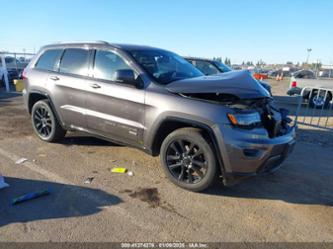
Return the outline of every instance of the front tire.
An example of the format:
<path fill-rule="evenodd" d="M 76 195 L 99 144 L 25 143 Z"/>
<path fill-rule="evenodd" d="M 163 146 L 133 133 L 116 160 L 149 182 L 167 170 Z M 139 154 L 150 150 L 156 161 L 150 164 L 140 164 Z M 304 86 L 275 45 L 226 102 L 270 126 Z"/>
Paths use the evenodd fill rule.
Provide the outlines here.
<path fill-rule="evenodd" d="M 59 123 L 50 105 L 48 100 L 40 100 L 33 105 L 31 116 L 33 128 L 37 136 L 42 140 L 48 142 L 55 142 L 63 139 L 67 131 L 63 129 Z"/>
<path fill-rule="evenodd" d="M 196 192 L 201 191 L 209 187 L 213 182 L 215 180 L 217 171 L 216 166 L 216 161 L 212 147 L 207 139 L 205 139 L 201 130 L 194 128 L 181 128 L 169 134 L 162 143 L 160 156 L 162 165 L 166 175 L 176 185 L 185 189 Z"/>

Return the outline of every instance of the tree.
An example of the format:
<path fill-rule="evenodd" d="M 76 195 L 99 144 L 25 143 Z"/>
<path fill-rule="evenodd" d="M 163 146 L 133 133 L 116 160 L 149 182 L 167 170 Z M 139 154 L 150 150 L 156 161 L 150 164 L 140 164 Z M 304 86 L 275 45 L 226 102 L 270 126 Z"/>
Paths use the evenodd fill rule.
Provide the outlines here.
<path fill-rule="evenodd" d="M 225 63 L 226 65 L 231 66 L 231 62 L 230 58 L 226 57 L 224 61 L 224 65 Z"/>

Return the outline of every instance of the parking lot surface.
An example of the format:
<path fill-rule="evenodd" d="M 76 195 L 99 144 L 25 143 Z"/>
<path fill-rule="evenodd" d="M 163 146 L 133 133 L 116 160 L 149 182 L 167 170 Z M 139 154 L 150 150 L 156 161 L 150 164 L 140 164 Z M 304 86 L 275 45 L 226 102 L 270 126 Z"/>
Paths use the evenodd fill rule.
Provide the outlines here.
<path fill-rule="evenodd" d="M 218 182 L 210 189 L 202 193 L 194 193 L 180 189 L 168 181 L 164 175 L 158 159 L 149 156 L 138 150 L 113 144 L 79 133 L 69 133 L 63 142 L 51 144 L 40 141 L 33 133 L 29 117 L 23 107 L 22 97 L 18 95 L 0 93 L 0 170 L 10 187 L 0 191 L 0 241 L 130 241 L 260 241 L 282 242 L 287 241 L 307 242 L 312 241 L 333 241 L 333 155 L 332 132 L 317 130 L 302 127 L 299 132 L 298 142 L 294 152 L 286 161 L 279 171 L 271 175 L 262 176 L 246 180 L 233 187 L 224 187 Z M 10 205 L 10 199 L 31 191 L 37 191 L 47 189 L 52 193 L 50 195 L 15 206 Z M 125 167 L 134 172 L 134 176 L 112 173 L 111 169 L 116 166 Z M 285 81 L 273 84 L 273 95 L 283 95 L 286 85 Z M 27 162 L 14 164 L 21 157 L 28 158 Z M 90 184 L 84 183 L 87 178 L 93 178 Z"/>

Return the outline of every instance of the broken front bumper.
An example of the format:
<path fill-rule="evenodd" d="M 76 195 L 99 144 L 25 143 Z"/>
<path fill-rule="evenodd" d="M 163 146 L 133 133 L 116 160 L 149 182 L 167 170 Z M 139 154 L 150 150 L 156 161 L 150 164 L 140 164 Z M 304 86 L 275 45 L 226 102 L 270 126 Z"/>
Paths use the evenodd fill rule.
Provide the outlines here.
<path fill-rule="evenodd" d="M 246 130 L 233 127 L 229 125 L 222 125 L 215 130 L 219 135 L 221 139 L 218 142 L 219 147 L 224 168 L 224 172 L 225 176 L 237 177 L 237 176 L 241 177 L 254 176 L 263 173 L 272 172 L 279 168 L 281 164 L 290 154 L 292 152 L 295 145 L 296 131 L 295 133 L 296 127 L 292 127 L 287 134 L 273 138 L 269 138 L 267 132 L 264 128 L 260 128 L 251 130 Z"/>

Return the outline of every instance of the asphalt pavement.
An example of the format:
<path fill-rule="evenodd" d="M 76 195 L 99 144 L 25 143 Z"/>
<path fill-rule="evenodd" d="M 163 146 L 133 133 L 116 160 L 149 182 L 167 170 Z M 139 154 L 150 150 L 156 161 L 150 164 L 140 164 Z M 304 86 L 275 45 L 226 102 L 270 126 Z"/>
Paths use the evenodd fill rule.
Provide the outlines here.
<path fill-rule="evenodd" d="M 333 146 L 329 144 L 319 144 L 310 140 L 299 140 L 294 152 L 279 171 L 272 175 L 262 176 L 246 180 L 233 187 L 224 187 L 219 181 L 210 189 L 202 193 L 193 193 L 179 188 L 168 181 L 164 175 L 158 159 L 149 156 L 138 150 L 124 146 L 120 146 L 78 133 L 70 133 L 62 142 L 51 144 L 40 141 L 33 133 L 29 117 L 23 107 L 22 97 L 18 95 L 0 93 L 0 171 L 5 177 L 6 182 L 10 184 L 9 188 L 0 190 L 0 241 L 28 241 L 39 242 L 88 241 L 93 242 L 118 241 L 197 241 L 206 242 L 233 241 L 308 242 L 333 241 Z M 48 189 L 52 194 L 14 206 L 10 202 L 13 198 L 32 191 L 38 191 Z M 134 176 L 112 173 L 111 169 L 116 166 L 125 167 L 134 172 Z M 21 158 L 28 158 L 26 162 L 19 164 L 14 163 Z M 85 184 L 86 178 L 91 178 L 91 184 Z M 319 137 L 326 134 L 318 133 Z"/>

